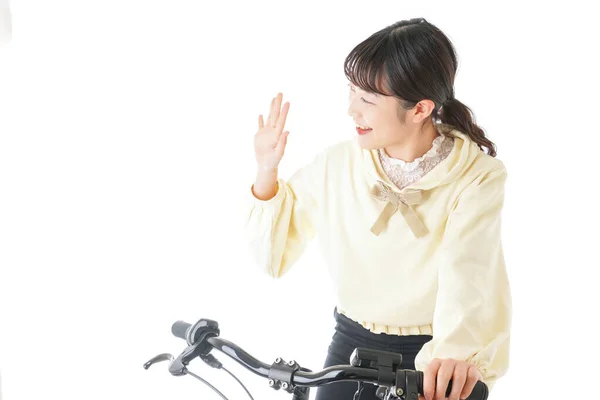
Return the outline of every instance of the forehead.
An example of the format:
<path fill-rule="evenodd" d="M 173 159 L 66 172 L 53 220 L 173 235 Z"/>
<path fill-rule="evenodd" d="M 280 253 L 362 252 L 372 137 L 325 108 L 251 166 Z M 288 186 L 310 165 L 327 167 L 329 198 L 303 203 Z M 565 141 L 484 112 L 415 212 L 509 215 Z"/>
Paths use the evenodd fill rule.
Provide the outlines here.
<path fill-rule="evenodd" d="M 363 89 L 356 85 L 351 82 L 350 81 L 350 85 L 354 90 L 371 95 L 375 97 L 381 98 L 382 97 L 386 97 L 388 96 L 383 96 L 377 93 L 373 92 L 372 91 Z"/>

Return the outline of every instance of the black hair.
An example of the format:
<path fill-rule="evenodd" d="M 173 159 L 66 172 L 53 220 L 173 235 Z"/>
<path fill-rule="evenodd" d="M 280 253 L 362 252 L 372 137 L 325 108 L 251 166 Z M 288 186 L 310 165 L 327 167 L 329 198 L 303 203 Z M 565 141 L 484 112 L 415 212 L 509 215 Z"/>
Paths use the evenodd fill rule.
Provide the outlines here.
<path fill-rule="evenodd" d="M 486 149 L 489 155 L 496 156 L 496 145 L 487 138 L 483 129 L 476 124 L 472 110 L 454 97 L 454 81 L 458 65 L 456 52 L 449 38 L 438 28 L 422 18 L 396 22 L 373 34 L 355 47 L 347 56 L 344 65 L 344 72 L 349 81 L 365 91 L 398 98 L 403 108 L 408 110 L 424 99 L 432 100 L 436 105 L 431 117 L 434 121 L 449 125 L 468 135 L 482 150 Z"/>

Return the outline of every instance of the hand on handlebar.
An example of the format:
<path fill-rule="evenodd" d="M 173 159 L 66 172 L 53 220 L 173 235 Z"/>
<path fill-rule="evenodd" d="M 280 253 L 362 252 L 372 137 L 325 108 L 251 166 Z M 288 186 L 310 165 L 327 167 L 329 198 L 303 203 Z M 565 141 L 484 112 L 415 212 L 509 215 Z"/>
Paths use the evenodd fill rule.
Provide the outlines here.
<path fill-rule="evenodd" d="M 419 396 L 419 400 L 440 400 L 445 399 L 446 388 L 451 379 L 452 383 L 452 389 L 448 398 L 450 400 L 458 400 L 468 398 L 475 386 L 478 380 L 482 380 L 483 378 L 478 368 L 473 364 L 463 361 L 451 359 L 434 359 L 426 368 L 424 372 L 423 383 L 423 388 L 424 396 Z"/>
<path fill-rule="evenodd" d="M 296 400 L 309 400 L 309 387 L 318 387 L 334 382 L 343 381 L 376 384 L 384 398 L 416 399 L 421 392 L 426 400 L 442 400 L 448 392 L 449 399 L 486 400 L 489 391 L 478 370 L 470 364 L 450 359 L 446 360 L 435 359 L 424 372 L 399 368 L 403 358 L 401 354 L 365 348 L 356 348 L 353 353 L 349 365 L 332 366 L 316 372 L 301 367 L 294 361 L 286 362 L 279 358 L 272 364 L 265 363 L 255 358 L 235 344 L 219 337 L 220 330 L 217 321 L 202 319 L 192 325 L 181 321 L 174 322 L 171 332 L 177 337 L 186 340 L 188 347 L 176 358 L 168 354 L 160 354 L 143 365 L 146 369 L 157 361 L 170 360 L 169 371 L 173 376 L 191 375 L 209 385 L 225 400 L 225 396 L 215 388 L 198 376 L 193 374 L 187 369 L 187 365 L 195 358 L 201 358 L 214 367 L 207 359 L 213 349 L 219 350 L 252 372 L 268 380 L 270 386 L 275 389 L 281 388 L 293 394 Z"/>

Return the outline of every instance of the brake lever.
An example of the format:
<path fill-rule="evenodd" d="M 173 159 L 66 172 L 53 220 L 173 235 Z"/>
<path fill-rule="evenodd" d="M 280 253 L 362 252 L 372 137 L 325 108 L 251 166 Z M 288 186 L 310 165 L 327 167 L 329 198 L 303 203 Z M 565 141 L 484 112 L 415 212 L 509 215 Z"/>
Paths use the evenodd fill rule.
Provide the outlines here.
<path fill-rule="evenodd" d="M 154 357 L 147 362 L 143 365 L 144 369 L 149 369 L 153 364 L 164 361 L 168 361 L 173 362 L 175 358 L 174 356 L 168 353 L 163 353 Z"/>
<path fill-rule="evenodd" d="M 163 353 L 156 356 L 151 359 L 143 365 L 144 369 L 148 370 L 153 364 L 164 361 L 170 361 L 169 367 L 169 371 L 172 375 L 176 376 L 189 375 L 201 381 L 212 389 L 224 400 L 228 400 L 226 396 L 210 383 L 204 379 L 188 370 L 181 359 L 187 356 L 197 348 L 193 346 L 189 346 L 180 356 L 176 358 L 172 355 L 168 353 Z"/>
<path fill-rule="evenodd" d="M 163 353 L 158 355 L 154 357 L 143 365 L 144 369 L 149 369 L 153 364 L 164 361 L 169 361 L 169 371 L 172 375 L 176 376 L 180 376 L 184 375 L 188 372 L 186 368 L 186 364 L 182 360 L 185 356 L 189 356 L 189 354 L 195 349 L 190 349 L 189 347 L 180 356 L 176 358 L 172 355 L 168 353 Z"/>

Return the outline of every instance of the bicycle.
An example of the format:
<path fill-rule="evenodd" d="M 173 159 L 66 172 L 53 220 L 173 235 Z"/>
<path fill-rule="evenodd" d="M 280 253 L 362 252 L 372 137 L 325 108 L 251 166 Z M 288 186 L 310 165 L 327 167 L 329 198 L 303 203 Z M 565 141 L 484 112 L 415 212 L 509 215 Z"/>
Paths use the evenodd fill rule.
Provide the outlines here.
<path fill-rule="evenodd" d="M 211 367 L 225 370 L 242 386 L 252 400 L 252 395 L 239 379 L 225 368 L 211 353 L 214 348 L 233 359 L 250 371 L 268 380 L 268 385 L 275 390 L 282 389 L 291 394 L 293 400 L 309 400 L 310 387 L 317 387 L 339 381 L 351 381 L 359 383 L 353 400 L 358 400 L 365 383 L 378 385 L 377 396 L 383 400 L 399 399 L 404 400 L 416 400 L 423 391 L 423 371 L 399 369 L 402 361 L 402 354 L 357 347 L 350 357 L 350 364 L 333 366 L 314 372 L 301 366 L 295 361 L 287 362 L 279 357 L 270 365 L 255 358 L 235 344 L 219 337 L 220 331 L 218 322 L 208 319 L 200 319 L 193 325 L 179 320 L 173 324 L 171 330 L 176 337 L 186 340 L 187 346 L 179 356 L 175 357 L 168 353 L 159 354 L 144 364 L 145 369 L 158 362 L 170 360 L 169 371 L 174 376 L 190 375 L 206 384 L 225 400 L 228 398 L 207 381 L 187 369 L 187 365 L 197 357 L 201 359 Z M 489 392 L 487 385 L 479 380 L 467 400 L 486 400 Z M 453 387 L 450 381 L 446 394 L 446 398 Z"/>

